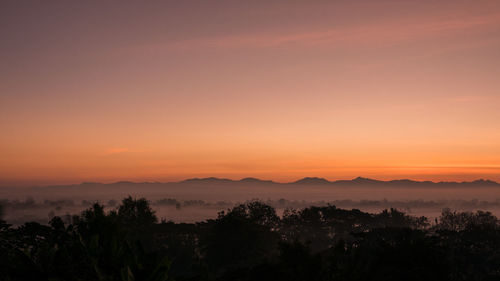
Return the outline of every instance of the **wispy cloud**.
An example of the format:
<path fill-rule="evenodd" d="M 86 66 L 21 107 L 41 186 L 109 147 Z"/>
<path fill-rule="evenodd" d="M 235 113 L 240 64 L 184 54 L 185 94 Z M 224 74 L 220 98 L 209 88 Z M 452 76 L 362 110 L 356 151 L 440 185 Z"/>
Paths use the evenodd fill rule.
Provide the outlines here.
<path fill-rule="evenodd" d="M 366 24 L 361 26 L 325 29 L 299 32 L 287 31 L 279 33 L 259 33 L 223 36 L 196 38 L 166 43 L 142 45 L 134 47 L 146 51 L 154 52 L 166 49 L 178 49 L 182 50 L 204 48 L 218 48 L 222 49 L 241 48 L 268 48 L 288 45 L 301 46 L 335 46 L 363 44 L 389 45 L 402 42 L 410 42 L 426 38 L 468 30 L 481 29 L 477 32 L 483 32 L 488 27 L 498 26 L 500 22 L 500 14 L 491 14 L 477 17 L 442 20 L 436 20 L 428 22 L 416 21 L 394 22 L 387 22 L 375 24 Z"/>

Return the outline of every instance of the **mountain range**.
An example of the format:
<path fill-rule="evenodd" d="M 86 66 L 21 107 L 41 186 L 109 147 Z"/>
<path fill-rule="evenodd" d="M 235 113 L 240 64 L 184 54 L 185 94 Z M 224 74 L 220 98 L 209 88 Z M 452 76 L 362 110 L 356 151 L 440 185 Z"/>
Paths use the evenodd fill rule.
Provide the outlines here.
<path fill-rule="evenodd" d="M 461 181 L 463 182 L 447 181 L 434 182 L 432 181 L 418 181 L 406 179 L 391 180 L 387 181 L 372 179 L 363 177 L 359 177 L 349 180 L 340 180 L 330 181 L 324 178 L 314 177 L 305 177 L 296 181 L 283 183 L 270 180 L 263 180 L 256 178 L 249 177 L 238 180 L 234 180 L 225 178 L 209 177 L 204 178 L 192 178 L 176 182 L 167 182 L 163 183 L 157 182 L 137 182 L 123 181 L 107 184 L 105 185 L 123 185 L 146 184 L 173 184 L 196 185 L 266 185 L 311 186 L 365 186 L 388 187 L 392 187 L 396 186 L 401 187 L 500 187 L 500 183 L 494 181 L 482 179 L 471 181 Z M 100 183 L 83 183 L 80 185 L 97 184 L 102 184 Z"/>

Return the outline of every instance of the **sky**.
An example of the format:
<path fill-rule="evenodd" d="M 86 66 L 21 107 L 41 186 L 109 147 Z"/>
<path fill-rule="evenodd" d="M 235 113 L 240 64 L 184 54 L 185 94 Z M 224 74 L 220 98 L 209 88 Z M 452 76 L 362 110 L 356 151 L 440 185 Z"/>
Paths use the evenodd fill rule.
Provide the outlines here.
<path fill-rule="evenodd" d="M 335 180 L 361 176 L 379 179 L 451 180 L 460 181 L 484 178 L 500 181 L 500 1 L 422 0 L 336 1 L 14 1 L 0 1 L 0 185 L 20 186 L 77 183 L 85 181 L 168 181 L 211 176 L 230 178 L 256 177 L 286 182 L 309 175 Z"/>

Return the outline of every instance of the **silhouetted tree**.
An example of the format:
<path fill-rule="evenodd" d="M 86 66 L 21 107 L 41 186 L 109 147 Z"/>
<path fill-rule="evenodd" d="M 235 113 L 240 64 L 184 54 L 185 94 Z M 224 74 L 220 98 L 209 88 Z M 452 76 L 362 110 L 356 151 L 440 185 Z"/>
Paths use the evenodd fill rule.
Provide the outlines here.
<path fill-rule="evenodd" d="M 272 231 L 279 219 L 276 214 L 273 208 L 262 203 L 257 201 L 237 206 L 227 212 L 220 212 L 217 220 L 209 221 L 205 226 L 205 234 L 202 238 L 204 257 L 210 270 L 216 275 L 213 276 L 219 276 L 235 270 L 245 269 L 252 265 L 272 256 L 277 250 L 277 244 L 279 240 L 279 234 Z"/>
<path fill-rule="evenodd" d="M 429 227 L 426 217 L 416 218 L 394 209 L 385 210 L 377 214 L 366 213 L 356 209 L 344 210 L 331 205 L 320 207 L 313 206 L 299 210 L 287 209 L 280 220 L 273 208 L 259 201 L 252 201 L 221 212 L 216 219 L 194 224 L 189 223 L 157 222 L 154 212 L 145 198 L 135 199 L 129 196 L 114 209 L 106 211 L 103 205 L 93 202 L 87 210 L 69 220 L 54 216 L 47 225 L 30 222 L 15 228 L 0 219 L 0 280 L 153 280 L 279 280 L 339 280 L 350 281 L 373 280 L 500 280 L 500 222 L 494 215 L 488 212 L 455 212 L 444 210 L 436 225 Z M 188 204 L 204 204 L 194 201 Z"/>
<path fill-rule="evenodd" d="M 147 227 L 157 222 L 157 218 L 154 211 L 150 207 L 149 202 L 144 198 L 134 199 L 130 196 L 124 199 L 123 199 L 121 204 L 118 208 L 118 216 L 122 224 L 132 227 Z"/>

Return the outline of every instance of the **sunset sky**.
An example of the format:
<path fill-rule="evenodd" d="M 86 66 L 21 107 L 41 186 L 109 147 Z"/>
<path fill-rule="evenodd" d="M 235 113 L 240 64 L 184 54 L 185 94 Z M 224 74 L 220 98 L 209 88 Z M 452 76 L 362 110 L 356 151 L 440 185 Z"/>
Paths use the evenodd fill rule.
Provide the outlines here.
<path fill-rule="evenodd" d="M 500 1 L 429 1 L 425 0 L 363 1 L 286 1 L 102 1 L 0 1 L 0 184 L 17 186 L 74 183 L 85 181 L 168 181 L 210 176 L 238 179 L 247 176 L 290 182 L 305 176 L 345 179 L 361 176 L 380 179 L 453 180 L 461 181 L 482 178 L 500 181 Z"/>

